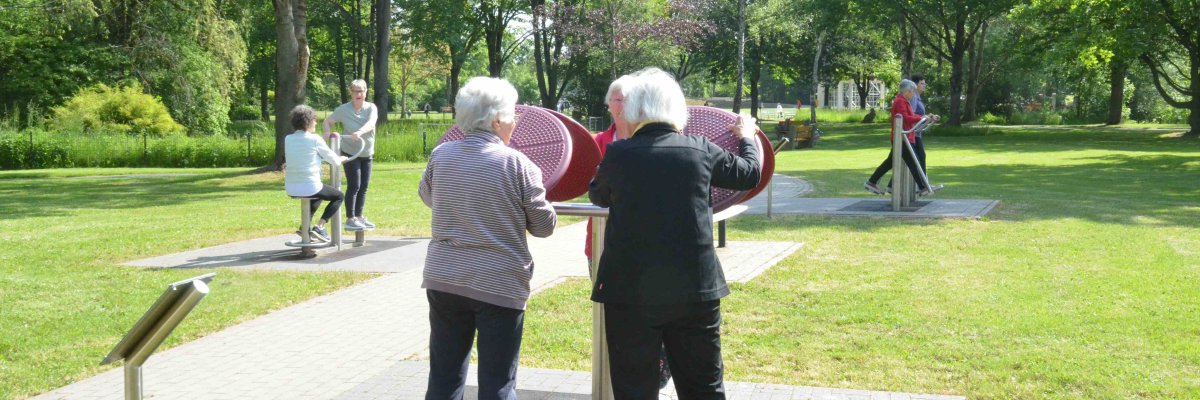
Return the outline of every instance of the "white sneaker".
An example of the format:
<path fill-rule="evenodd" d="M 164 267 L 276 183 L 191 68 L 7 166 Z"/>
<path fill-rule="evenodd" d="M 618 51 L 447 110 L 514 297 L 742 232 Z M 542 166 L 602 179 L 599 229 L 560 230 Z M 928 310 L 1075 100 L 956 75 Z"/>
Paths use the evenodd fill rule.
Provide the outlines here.
<path fill-rule="evenodd" d="M 359 218 L 350 218 L 345 221 L 344 227 L 346 230 L 353 231 L 363 230 L 365 227 L 361 222 Z"/>
<path fill-rule="evenodd" d="M 360 224 L 364 227 L 368 229 L 375 229 L 376 225 L 368 220 L 367 220 L 364 215 L 363 217 L 357 217 Z"/>

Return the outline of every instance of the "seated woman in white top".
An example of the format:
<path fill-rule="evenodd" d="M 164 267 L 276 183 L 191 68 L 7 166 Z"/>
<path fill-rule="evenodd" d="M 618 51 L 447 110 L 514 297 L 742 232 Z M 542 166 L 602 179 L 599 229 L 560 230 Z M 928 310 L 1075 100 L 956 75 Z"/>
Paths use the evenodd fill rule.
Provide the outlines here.
<path fill-rule="evenodd" d="M 312 229 L 312 234 L 325 241 L 330 240 L 324 226 L 331 218 L 343 201 L 344 196 L 340 189 L 324 184 L 321 179 L 321 158 L 332 164 L 343 164 L 348 158 L 335 154 L 315 132 L 316 124 L 316 115 L 313 109 L 305 105 L 298 105 L 288 115 L 292 126 L 296 131 L 285 138 L 285 187 L 288 195 L 296 197 L 312 197 L 311 209 L 314 214 L 324 199 L 330 201 L 317 224 Z"/>

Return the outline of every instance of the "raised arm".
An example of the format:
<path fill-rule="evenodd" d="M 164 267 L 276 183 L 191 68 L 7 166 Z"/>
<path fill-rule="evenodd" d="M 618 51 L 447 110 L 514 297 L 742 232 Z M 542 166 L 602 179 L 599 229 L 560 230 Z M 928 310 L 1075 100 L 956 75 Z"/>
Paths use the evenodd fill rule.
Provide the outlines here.
<path fill-rule="evenodd" d="M 378 118 L 378 107 L 372 105 L 369 112 L 368 119 L 359 129 L 351 133 L 355 138 L 359 138 L 362 135 L 368 132 L 373 133 L 375 129 Z"/>
<path fill-rule="evenodd" d="M 323 132 L 326 136 L 331 132 L 333 123 L 338 122 L 334 117 L 336 114 L 336 108 L 334 112 L 330 113 L 323 121 L 322 125 L 323 127 Z"/>

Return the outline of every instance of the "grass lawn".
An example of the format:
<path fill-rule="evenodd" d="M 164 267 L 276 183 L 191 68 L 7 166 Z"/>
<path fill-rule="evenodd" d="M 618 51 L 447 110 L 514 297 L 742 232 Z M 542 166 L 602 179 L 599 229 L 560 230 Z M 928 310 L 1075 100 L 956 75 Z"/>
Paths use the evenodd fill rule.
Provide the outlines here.
<path fill-rule="evenodd" d="M 804 248 L 752 282 L 733 285 L 733 294 L 724 299 L 723 350 L 728 380 L 864 389 L 967 395 L 971 399 L 1026 398 L 1162 398 L 1200 398 L 1200 204 L 1200 142 L 1167 133 L 1123 130 L 994 127 L 987 136 L 927 137 L 931 179 L 948 186 L 937 198 L 999 199 L 1003 203 L 984 220 L 907 220 L 875 218 L 792 217 L 783 218 L 741 217 L 729 223 L 733 240 L 785 240 L 805 242 Z M 886 125 L 826 125 L 826 135 L 814 150 L 781 152 L 776 171 L 813 182 L 813 197 L 868 197 L 861 184 L 887 153 Z M 575 280 L 539 295 L 530 303 L 522 358 L 523 366 L 589 370 L 589 285 Z"/>
<path fill-rule="evenodd" d="M 742 217 L 731 222 L 731 237 L 740 240 L 790 240 L 806 242 L 801 251 L 725 299 L 725 356 L 730 380 L 904 391 L 965 394 L 972 398 L 1200 398 L 1200 232 L 1200 142 L 1163 133 L 1124 130 L 993 127 L 986 136 L 929 137 L 929 160 L 934 181 L 949 185 L 939 198 L 999 198 L 1004 204 L 985 221 L 918 221 L 860 218 Z M 0 398 L 22 397 L 49 390 L 105 369 L 96 365 L 168 283 L 214 270 L 151 270 L 117 266 L 120 262 L 292 231 L 296 222 L 294 202 L 284 198 L 280 174 L 252 174 L 246 169 L 74 169 L 0 172 L 0 328 Z M 219 271 L 210 296 L 167 342 L 170 347 L 281 307 L 370 278 L 368 274 Z M 885 123 L 870 126 L 825 124 L 826 137 L 812 150 L 782 152 L 777 171 L 813 181 L 817 197 L 867 196 L 860 184 L 886 154 Z M 586 281 L 564 284 L 534 298 L 529 309 L 522 365 L 587 370 L 590 317 Z M 384 235 L 428 235 L 429 212 L 415 195 L 422 163 L 378 163 L 368 214 Z M 188 174 L 149 178 L 143 174 Z"/>
<path fill-rule="evenodd" d="M 173 346 L 282 307 L 370 278 L 369 274 L 333 273 L 249 272 L 227 269 L 157 270 L 118 266 L 126 261 L 289 232 L 298 224 L 294 201 L 284 197 L 281 173 L 251 174 L 248 169 L 66 169 L 62 170 L 0 171 L 0 299 L 0 399 L 19 398 L 56 388 L 110 367 L 99 367 L 99 362 L 169 283 L 216 270 L 211 293 L 170 338 L 165 345 Z M 429 210 L 418 200 L 416 187 L 422 163 L 377 165 L 368 215 L 385 235 L 428 235 Z M 189 174 L 180 176 L 136 177 L 146 174 Z"/>

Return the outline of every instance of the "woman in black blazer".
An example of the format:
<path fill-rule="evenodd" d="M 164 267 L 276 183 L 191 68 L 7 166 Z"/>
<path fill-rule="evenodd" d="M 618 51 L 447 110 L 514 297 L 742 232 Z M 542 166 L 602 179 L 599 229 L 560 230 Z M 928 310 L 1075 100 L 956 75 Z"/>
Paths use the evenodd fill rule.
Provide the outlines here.
<path fill-rule="evenodd" d="M 710 193 L 711 186 L 744 191 L 756 187 L 760 178 L 759 157 L 753 143 L 754 123 L 730 127 L 741 140 L 738 155 L 726 151 L 702 137 L 681 134 L 688 116 L 684 95 L 675 80 L 667 73 L 653 67 L 633 74 L 631 83 L 624 88 L 625 100 L 620 118 L 636 129 L 632 137 L 609 145 L 588 193 L 593 204 L 609 208 L 604 248 L 591 299 L 605 304 L 605 318 L 614 393 L 617 399 L 651 399 L 657 396 L 658 347 L 665 345 L 678 392 L 681 399 L 724 399 L 723 370 L 720 352 L 720 299 L 730 293 L 713 245 Z"/>

